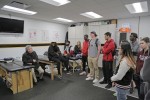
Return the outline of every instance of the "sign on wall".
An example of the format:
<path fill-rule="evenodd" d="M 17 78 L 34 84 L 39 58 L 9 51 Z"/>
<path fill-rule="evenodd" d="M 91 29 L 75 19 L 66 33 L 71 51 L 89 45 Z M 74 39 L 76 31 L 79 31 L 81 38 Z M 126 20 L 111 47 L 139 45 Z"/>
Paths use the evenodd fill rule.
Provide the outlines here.
<path fill-rule="evenodd" d="M 129 23 L 123 23 L 119 30 L 120 33 L 130 33 L 131 31 L 131 27 Z"/>

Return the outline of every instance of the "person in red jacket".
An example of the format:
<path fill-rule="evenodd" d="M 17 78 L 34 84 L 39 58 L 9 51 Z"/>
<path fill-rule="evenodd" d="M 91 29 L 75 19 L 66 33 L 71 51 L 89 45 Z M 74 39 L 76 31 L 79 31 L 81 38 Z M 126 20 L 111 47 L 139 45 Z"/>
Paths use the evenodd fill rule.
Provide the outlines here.
<path fill-rule="evenodd" d="M 108 85 L 104 88 L 111 88 L 112 87 L 112 83 L 110 79 L 113 75 L 113 53 L 115 48 L 115 44 L 113 39 L 111 39 L 111 33 L 109 32 L 107 32 L 103 35 L 105 35 L 105 39 L 106 41 L 102 49 L 103 57 L 103 69 L 102 67 L 103 71 L 104 80 L 99 83 L 102 84 L 107 84 L 108 82 Z"/>
<path fill-rule="evenodd" d="M 87 60 L 88 54 L 88 50 L 89 42 L 88 35 L 84 35 L 84 40 L 82 48 L 82 63 L 83 71 L 79 74 L 82 75 L 86 75 L 86 69 L 85 71 L 86 67 Z M 89 73 L 89 68 L 88 71 Z"/>

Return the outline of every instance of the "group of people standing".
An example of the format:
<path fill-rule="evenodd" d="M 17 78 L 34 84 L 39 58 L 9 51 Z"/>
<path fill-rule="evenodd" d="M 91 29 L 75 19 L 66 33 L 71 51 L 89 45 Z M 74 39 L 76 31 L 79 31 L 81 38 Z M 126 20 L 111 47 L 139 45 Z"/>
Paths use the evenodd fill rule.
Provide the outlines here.
<path fill-rule="evenodd" d="M 72 56 L 77 56 L 79 53 L 81 56 L 83 67 L 82 72 L 78 74 L 81 75 L 87 75 L 86 80 L 88 81 L 92 80 L 93 82 L 94 83 L 107 84 L 105 88 L 109 89 L 113 86 L 116 86 L 117 100 L 126 100 L 127 98 L 127 93 L 130 89 L 131 90 L 133 91 L 131 87 L 134 87 L 134 82 L 135 82 L 139 97 L 142 100 L 144 100 L 146 93 L 141 94 L 141 85 L 143 82 L 142 78 L 140 76 L 140 72 L 143 66 L 144 60 L 149 57 L 149 51 L 150 41 L 148 37 L 146 37 L 140 40 L 140 44 L 139 45 L 138 38 L 138 37 L 136 33 L 131 33 L 130 38 L 130 42 L 129 42 L 125 40 L 121 41 L 119 48 L 117 49 L 115 41 L 111 38 L 111 33 L 107 31 L 104 35 L 105 40 L 106 40 L 105 44 L 101 47 L 100 39 L 97 38 L 97 36 L 96 32 L 92 31 L 90 34 L 91 39 L 89 41 L 88 36 L 89 35 L 84 35 L 84 41 L 82 47 L 81 46 L 81 42 L 78 41 L 77 45 L 76 45 L 73 50 L 71 44 L 70 46 L 70 41 L 66 41 L 64 53 L 61 53 L 61 52 L 56 42 L 52 42 L 48 49 L 48 55 L 47 55 L 50 61 L 55 61 L 57 65 L 58 73 L 58 78 L 62 78 L 60 71 L 61 62 L 62 62 L 64 67 L 67 70 L 66 74 L 71 74 L 69 66 L 69 58 Z M 33 69 L 32 70 L 34 82 L 37 83 L 37 81 L 34 70 L 38 71 L 40 75 L 39 80 L 43 80 L 43 75 L 44 71 L 40 66 L 38 61 L 38 57 L 35 51 L 34 52 L 31 46 L 32 45 L 26 45 L 26 50 L 22 57 L 22 62 L 23 60 L 24 65 L 35 65 L 35 68 Z M 99 82 L 99 81 L 100 79 L 98 63 L 99 55 L 103 53 L 102 64 L 103 80 Z M 118 64 L 115 69 L 117 70 L 113 72 L 113 66 L 114 56 L 116 49 L 118 50 L 119 57 L 120 59 Z M 87 71 L 85 70 L 88 69 Z"/>
<path fill-rule="evenodd" d="M 90 71 L 88 69 L 89 74 L 87 76 L 86 80 L 93 80 L 93 83 L 107 84 L 105 88 L 109 89 L 113 86 L 116 86 L 117 100 L 126 100 L 127 98 L 127 93 L 130 91 L 131 94 L 134 90 L 134 86 L 135 88 L 136 87 L 138 91 L 138 95 L 140 100 L 149 100 L 150 98 L 148 99 L 147 99 L 150 94 L 148 94 L 150 90 L 150 85 L 148 81 L 145 87 L 143 84 L 145 85 L 142 78 L 141 79 L 140 73 L 143 67 L 144 61 L 149 57 L 150 53 L 150 41 L 149 37 L 145 37 L 138 42 L 138 35 L 135 33 L 131 33 L 130 38 L 130 43 L 126 40 L 121 41 L 120 45 L 118 49 L 116 47 L 116 43 L 114 41 L 111 37 L 111 33 L 107 31 L 104 35 L 106 41 L 104 45 L 102 47 L 100 41 L 97 37 L 97 36 L 96 32 L 90 32 L 91 40 L 87 40 L 87 35 L 84 36 L 85 40 L 83 43 L 82 52 L 86 50 L 86 58 L 84 53 L 84 55 L 82 55 L 83 68 L 83 72 L 79 74 L 81 75 L 85 75 L 85 63 L 87 60 Z M 103 80 L 99 82 L 99 76 L 98 59 L 100 54 L 103 54 L 102 62 Z M 113 63 L 116 49 L 118 50 L 118 57 L 116 58 L 120 58 L 119 62 L 115 69 L 117 70 L 113 71 Z M 135 86 L 134 85 L 135 82 Z"/>

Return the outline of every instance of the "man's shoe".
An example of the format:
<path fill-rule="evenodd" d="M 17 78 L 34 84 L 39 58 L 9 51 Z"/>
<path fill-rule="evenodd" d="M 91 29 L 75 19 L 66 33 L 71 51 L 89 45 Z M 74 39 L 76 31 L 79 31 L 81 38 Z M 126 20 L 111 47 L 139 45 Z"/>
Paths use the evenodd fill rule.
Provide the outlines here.
<path fill-rule="evenodd" d="M 102 84 L 107 84 L 107 81 L 106 81 L 105 82 L 104 80 L 98 83 Z"/>
<path fill-rule="evenodd" d="M 104 88 L 109 89 L 113 86 L 109 84 Z"/>
<path fill-rule="evenodd" d="M 56 76 L 60 79 L 62 79 L 62 76 L 60 75 Z"/>

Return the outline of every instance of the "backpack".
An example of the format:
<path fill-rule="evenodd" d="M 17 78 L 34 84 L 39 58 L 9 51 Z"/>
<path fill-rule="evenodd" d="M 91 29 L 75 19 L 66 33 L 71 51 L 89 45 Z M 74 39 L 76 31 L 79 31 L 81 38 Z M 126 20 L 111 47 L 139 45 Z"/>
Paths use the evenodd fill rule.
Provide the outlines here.
<path fill-rule="evenodd" d="M 109 52 L 108 54 L 111 53 L 113 57 L 114 56 L 115 56 L 117 52 L 116 53 L 117 45 L 114 41 L 115 48 L 114 49 L 114 50 Z M 110 43 L 110 42 L 109 41 L 109 43 Z M 108 46 L 109 46 L 109 45 L 108 44 Z"/>
<path fill-rule="evenodd" d="M 97 48 L 98 47 L 98 43 L 97 43 L 99 39 L 98 38 L 95 40 L 95 44 Z M 92 39 L 89 41 L 89 46 L 90 44 L 90 43 Z"/>
<path fill-rule="evenodd" d="M 117 45 L 114 41 L 115 48 L 113 52 L 112 51 L 112 56 L 115 56 L 117 52 L 116 53 Z"/>

